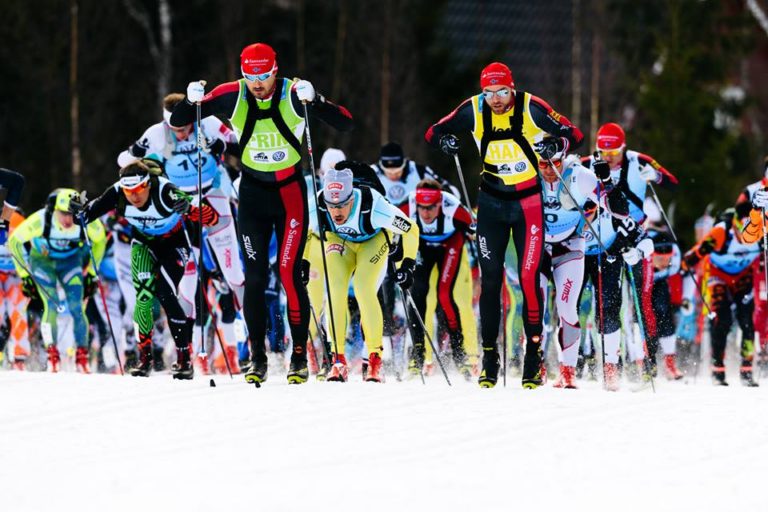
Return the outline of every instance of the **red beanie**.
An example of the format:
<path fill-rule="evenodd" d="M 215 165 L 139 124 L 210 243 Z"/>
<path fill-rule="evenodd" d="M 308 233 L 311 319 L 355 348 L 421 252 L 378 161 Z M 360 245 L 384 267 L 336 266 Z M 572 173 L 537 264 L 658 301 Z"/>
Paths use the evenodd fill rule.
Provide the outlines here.
<path fill-rule="evenodd" d="M 261 74 L 270 72 L 276 69 L 276 54 L 272 47 L 263 43 L 256 43 L 245 47 L 241 54 L 241 69 L 242 73 L 251 74 Z"/>
<path fill-rule="evenodd" d="M 505 64 L 498 62 L 493 62 L 483 69 L 480 76 L 480 84 L 482 89 L 488 86 L 503 85 L 514 89 L 514 83 L 510 69 Z"/>
<path fill-rule="evenodd" d="M 598 150 L 612 150 L 621 148 L 625 143 L 625 134 L 621 126 L 615 123 L 607 123 L 600 127 L 597 133 L 597 141 L 596 145 Z"/>

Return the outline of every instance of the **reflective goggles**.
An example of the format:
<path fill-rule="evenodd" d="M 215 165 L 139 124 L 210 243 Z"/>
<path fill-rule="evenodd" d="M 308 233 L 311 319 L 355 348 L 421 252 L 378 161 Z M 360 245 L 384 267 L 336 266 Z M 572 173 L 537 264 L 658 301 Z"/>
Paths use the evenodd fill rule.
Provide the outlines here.
<path fill-rule="evenodd" d="M 119 182 L 120 186 L 124 191 L 131 192 L 137 192 L 148 188 L 149 184 L 149 175 L 141 176 L 135 175 L 130 176 L 125 176 L 120 178 Z"/>
<path fill-rule="evenodd" d="M 598 152 L 602 155 L 604 155 L 612 157 L 619 156 L 623 153 L 624 149 L 624 148 L 623 144 L 621 147 L 614 149 L 604 149 L 596 148 Z"/>
<path fill-rule="evenodd" d="M 510 96 L 512 91 L 507 88 L 503 88 L 497 91 L 487 91 L 485 89 L 482 93 L 485 99 L 490 101 L 494 96 L 501 98 L 506 98 Z"/>
<path fill-rule="evenodd" d="M 276 70 L 276 66 L 272 66 L 274 67 L 268 72 L 259 74 L 252 74 L 246 73 L 241 69 L 242 76 L 248 81 L 251 82 L 259 81 L 263 82 L 269 78 L 274 74 Z"/>
<path fill-rule="evenodd" d="M 548 160 L 539 160 L 538 162 L 538 166 L 540 170 L 546 170 L 546 169 L 550 168 L 549 162 L 551 162 Z M 552 160 L 551 158 L 552 165 L 553 163 L 555 167 L 559 167 L 558 168 L 562 166 L 562 160 L 553 158 Z"/>

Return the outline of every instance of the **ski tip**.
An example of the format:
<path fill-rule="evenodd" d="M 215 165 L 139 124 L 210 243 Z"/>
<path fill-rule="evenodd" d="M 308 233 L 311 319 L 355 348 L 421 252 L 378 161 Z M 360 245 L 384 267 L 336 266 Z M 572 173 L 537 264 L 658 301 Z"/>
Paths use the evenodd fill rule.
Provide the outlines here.
<path fill-rule="evenodd" d="M 214 379 L 212 377 L 209 382 L 209 386 L 212 387 L 216 387 L 216 384 Z"/>

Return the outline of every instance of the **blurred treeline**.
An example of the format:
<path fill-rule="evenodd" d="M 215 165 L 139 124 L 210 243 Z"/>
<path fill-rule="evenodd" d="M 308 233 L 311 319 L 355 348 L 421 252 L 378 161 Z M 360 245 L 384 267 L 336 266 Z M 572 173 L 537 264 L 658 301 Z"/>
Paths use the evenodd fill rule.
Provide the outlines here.
<path fill-rule="evenodd" d="M 675 202 L 675 220 L 681 235 L 689 240 L 692 223 L 710 201 L 723 208 L 732 202 L 741 187 L 761 176 L 768 116 L 763 115 L 766 36 L 753 9 L 760 1 L 732 0 L 542 0 L 538 2 L 515 0 L 1 0 L 3 21 L 0 25 L 0 165 L 20 171 L 29 179 L 23 207 L 33 211 L 55 186 L 75 186 L 96 194 L 116 179 L 116 156 L 161 117 L 160 99 L 166 92 L 183 91 L 190 80 L 205 79 L 212 85 L 238 78 L 240 48 L 260 40 L 277 49 L 281 75 L 308 78 L 325 96 L 349 108 L 356 120 L 356 130 L 343 136 L 316 124 L 313 135 L 317 155 L 328 146 L 338 146 L 354 159 L 373 162 L 383 141 L 398 140 L 412 158 L 427 162 L 449 179 L 456 179 L 452 161 L 427 147 L 422 138 L 426 128 L 479 89 L 479 70 L 492 59 L 509 63 L 518 88 L 537 94 L 581 127 L 588 139 L 579 151 L 587 154 L 594 143 L 594 131 L 602 122 L 615 121 L 626 126 L 629 147 L 652 155 L 682 180 L 677 194 L 663 194 L 664 203 Z M 462 157 L 471 189 L 477 182 L 478 159 L 471 138 L 464 134 Z"/>

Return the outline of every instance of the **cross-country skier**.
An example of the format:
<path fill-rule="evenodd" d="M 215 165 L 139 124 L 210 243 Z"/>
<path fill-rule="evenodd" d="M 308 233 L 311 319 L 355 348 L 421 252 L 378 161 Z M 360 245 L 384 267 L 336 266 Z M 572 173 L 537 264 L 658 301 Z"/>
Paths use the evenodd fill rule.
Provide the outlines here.
<path fill-rule="evenodd" d="M 465 244 L 466 239 L 474 237 L 475 227 L 472 215 L 461 203 L 458 197 L 444 190 L 438 181 L 428 178 L 419 182 L 415 190 L 409 194 L 406 211 L 419 228 L 419 244 L 412 291 L 412 296 L 421 318 L 425 318 L 427 311 L 427 296 L 431 290 L 430 283 L 431 275 L 435 269 L 438 275 L 436 290 L 438 301 L 446 321 L 452 355 L 457 368 L 465 377 L 470 378 L 472 369 L 477 359 L 477 344 L 476 321 L 472 305 L 471 285 L 468 293 L 462 283 L 471 283 L 471 276 Z M 422 371 L 425 355 L 424 332 L 419 322 L 412 317 L 413 351 L 408 370 L 418 375 Z M 455 293 L 462 288 L 463 294 Z"/>
<path fill-rule="evenodd" d="M 154 320 L 152 309 L 155 297 L 159 300 L 167 316 L 169 328 L 177 348 L 177 361 L 172 370 L 174 378 L 190 380 L 193 376 L 190 349 L 195 309 L 196 269 L 184 225 L 196 221 L 202 215 L 203 225 L 213 225 L 218 221 L 216 211 L 205 202 L 201 208 L 190 205 L 191 198 L 179 190 L 167 179 L 159 175 L 159 168 L 138 160 L 121 169 L 119 181 L 105 190 L 102 195 L 86 204 L 72 203 L 71 208 L 89 222 L 115 209 L 119 216 L 125 218 L 133 228 L 131 267 L 137 298 L 133 320 L 138 327 L 139 347 L 139 363 L 131 372 L 133 376 L 147 376 L 152 368 L 152 339 Z"/>
<path fill-rule="evenodd" d="M 176 106 L 170 120 L 171 126 L 184 126 L 195 120 L 195 104 L 200 103 L 202 116 L 219 114 L 228 117 L 238 138 L 243 170 L 239 190 L 240 203 L 238 213 L 241 249 L 245 258 L 245 291 L 243 303 L 244 315 L 251 341 L 251 366 L 245 374 L 246 381 L 260 383 L 267 379 L 267 357 L 263 341 L 266 330 L 266 315 L 265 292 L 268 270 L 268 246 L 273 230 L 277 234 L 279 246 L 278 257 L 281 281 L 287 297 L 288 318 L 293 341 L 293 351 L 287 379 L 292 383 L 305 383 L 308 376 L 306 350 L 309 315 L 309 303 L 306 290 L 301 281 L 301 262 L 307 231 L 307 193 L 301 170 L 301 143 L 305 126 L 304 109 L 306 105 L 313 119 L 319 119 L 341 131 L 352 130 L 352 117 L 347 110 L 332 103 L 316 92 L 311 82 L 304 80 L 293 80 L 277 76 L 278 66 L 274 50 L 268 44 L 256 43 L 243 48 L 240 61 L 242 79 L 217 86 L 206 96 L 203 83 L 196 81 L 188 84 L 186 100 Z"/>
<path fill-rule="evenodd" d="M 544 101 L 526 92 L 516 91 L 511 72 L 505 64 L 495 62 L 484 68 L 479 78 L 482 92 L 464 101 L 459 107 L 428 129 L 425 136 L 428 143 L 450 155 L 457 155 L 459 148 L 458 132 L 470 132 L 479 152 L 483 167 L 478 202 L 478 238 L 482 285 L 480 309 L 483 350 L 483 370 L 478 381 L 482 387 L 493 387 L 497 380 L 499 365 L 497 338 L 499 333 L 501 290 L 504 278 L 504 255 L 511 232 L 518 255 L 520 280 L 524 298 L 524 326 L 527 339 L 522 381 L 524 387 L 535 388 L 541 384 L 541 343 L 543 312 L 542 298 L 538 282 L 543 250 L 544 225 L 540 183 L 537 176 L 538 153 L 545 159 L 582 143 L 583 135 L 568 119 L 556 112 Z"/>
<path fill-rule="evenodd" d="M 742 233 L 743 220 L 738 217 L 735 209 L 729 208 L 720 215 L 718 221 L 706 237 L 684 254 L 682 267 L 684 271 L 692 270 L 701 260 L 706 259 L 709 270 L 707 284 L 711 307 L 716 316 L 710 319 L 710 334 L 712 350 L 712 374 L 713 382 L 718 385 L 727 385 L 724 362 L 727 337 L 733 323 L 731 309 L 735 305 L 735 315 L 742 332 L 740 377 L 743 385 L 751 387 L 758 386 L 753 378 L 752 367 L 754 352 L 754 333 L 753 314 L 754 304 L 752 296 L 753 276 L 752 266 L 759 256 L 762 249 L 754 242 L 762 237 L 762 226 L 758 235 L 755 231 L 756 226 L 750 222 L 750 230 Z M 757 222 L 760 222 L 762 200 L 756 199 Z"/>
<path fill-rule="evenodd" d="M 164 162 L 179 154 L 194 154 L 197 150 L 197 135 L 194 124 L 191 122 L 179 127 L 171 126 L 170 121 L 171 114 L 178 103 L 185 101 L 182 93 L 170 93 L 163 100 L 163 121 L 150 126 L 135 143 L 118 155 L 117 162 L 121 168 L 131 163 L 146 157 L 151 157 Z M 214 116 L 207 116 L 201 120 L 201 128 L 207 152 L 219 158 L 226 152 L 233 155 L 239 155 L 239 150 L 234 132 Z"/>
<path fill-rule="evenodd" d="M 651 300 L 655 321 L 653 329 L 647 328 L 647 342 L 648 358 L 655 363 L 657 351 L 660 344 L 664 358 L 664 366 L 667 378 L 671 380 L 680 380 L 683 376 L 677 367 L 675 321 L 675 308 L 672 303 L 669 277 L 679 274 L 681 263 L 681 252 L 670 233 L 662 229 L 649 228 L 646 233 L 653 242 L 654 248 L 651 260 L 653 273 L 653 285 L 651 293 Z"/>
<path fill-rule="evenodd" d="M 558 340 L 561 350 L 559 376 L 553 386 L 560 388 L 575 389 L 575 373 L 581 337 L 578 306 L 584 279 L 585 222 L 579 210 L 591 209 L 600 202 L 602 209 L 609 213 L 626 215 L 626 202 L 621 193 L 610 184 L 609 168 L 606 163 L 595 163 L 594 173 L 580 164 L 579 158 L 575 155 L 565 158 L 563 153 L 559 152 L 550 159 L 539 161 L 539 168 L 542 176 L 545 225 L 545 249 L 541 283 L 543 297 L 547 297 L 547 288 L 550 280 L 555 284 L 555 302 L 559 320 Z M 567 192 L 555 173 L 559 173 L 568 188 Z M 600 190 L 605 191 L 603 198 L 597 196 Z"/>
<path fill-rule="evenodd" d="M 347 328 L 347 302 L 350 277 L 359 306 L 365 343 L 370 354 L 366 381 L 383 382 L 382 359 L 383 316 L 377 296 L 378 289 L 386 272 L 390 253 L 396 245 L 395 236 L 400 236 L 403 256 L 395 275 L 396 283 L 405 289 L 412 285 L 418 242 L 419 228 L 402 211 L 390 203 L 377 191 L 364 185 L 353 185 L 353 169 L 368 166 L 362 163 L 343 161 L 325 175 L 324 186 L 317 198 L 316 205 L 319 210 L 322 226 L 318 226 L 315 211 L 310 212 L 310 224 L 313 232 L 325 237 L 325 249 L 330 285 L 330 301 L 333 312 L 333 322 L 328 322 L 334 355 L 334 364 L 328 376 L 328 381 L 347 381 L 348 369 L 344 351 Z"/>
<path fill-rule="evenodd" d="M 9 249 L 13 255 L 18 275 L 22 280 L 22 292 L 30 298 L 39 293 L 45 305 L 40 329 L 48 354 L 49 365 L 52 372 L 57 372 L 60 364 L 60 355 L 56 343 L 58 339 L 57 310 L 59 299 L 57 284 L 61 285 L 65 293 L 67 306 L 74 322 L 74 335 L 77 346 L 76 355 L 76 369 L 83 373 L 90 373 L 88 343 L 88 322 L 85 314 L 86 300 L 96 290 L 96 270 L 103 256 L 106 243 L 106 234 L 103 224 L 97 220 L 88 226 L 87 235 L 93 245 L 93 252 L 96 262 L 92 261 L 83 229 L 70 210 L 70 200 L 79 196 L 73 188 L 55 189 L 48 197 L 45 207 L 32 214 L 17 227 L 9 241 Z"/>

